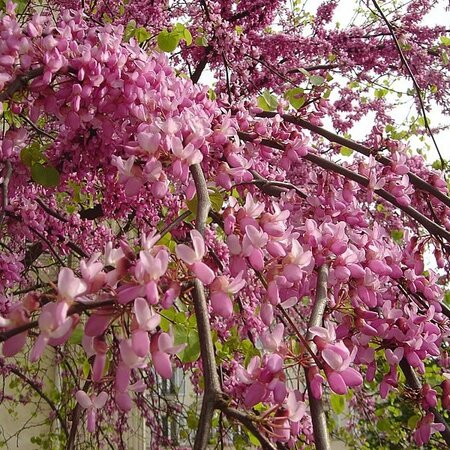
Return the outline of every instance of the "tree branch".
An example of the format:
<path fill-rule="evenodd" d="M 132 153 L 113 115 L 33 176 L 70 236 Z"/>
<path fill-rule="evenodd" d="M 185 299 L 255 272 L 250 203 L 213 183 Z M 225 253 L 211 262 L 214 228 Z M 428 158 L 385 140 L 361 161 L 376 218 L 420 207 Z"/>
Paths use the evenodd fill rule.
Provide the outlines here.
<path fill-rule="evenodd" d="M 377 161 L 386 166 L 391 166 L 392 162 L 390 159 L 382 155 L 378 154 L 368 147 L 352 140 L 338 135 L 323 128 L 313 124 L 299 117 L 287 114 L 282 114 L 281 117 L 287 122 L 295 124 L 327 139 L 328 141 L 336 143 L 349 148 L 365 156 L 374 155 Z M 445 194 L 415 174 L 409 171 L 407 174 L 411 183 L 417 188 L 429 193 L 441 201 L 450 208 L 450 198 Z M 274 117 L 278 114 L 274 112 L 264 112 L 257 115 L 260 117 Z"/>
<path fill-rule="evenodd" d="M 70 316 L 75 314 L 79 314 L 86 311 L 94 309 L 107 307 L 115 305 L 115 300 L 108 299 L 110 300 L 105 300 L 94 303 L 77 303 L 71 306 L 68 311 L 67 316 Z M 10 338 L 16 335 L 34 328 L 38 327 L 38 321 L 36 320 L 0 333 L 0 343 L 5 341 Z"/>
<path fill-rule="evenodd" d="M 429 219 L 413 208 L 409 206 L 405 206 L 398 203 L 396 197 L 383 189 L 375 189 L 374 192 L 418 222 L 433 235 L 439 236 L 450 242 L 450 232 Z M 324 169 L 342 175 L 347 178 L 354 181 L 367 188 L 370 184 L 368 179 L 352 171 L 312 153 L 309 153 L 303 158 Z M 261 138 L 248 133 L 238 132 L 239 137 L 250 142 L 258 139 L 262 145 L 282 150 L 286 147 L 283 144 L 270 139 Z"/>
<path fill-rule="evenodd" d="M 202 401 L 202 406 L 199 421 L 199 427 L 196 436 L 194 446 L 194 450 L 202 450 L 207 449 L 213 416 L 218 401 L 222 395 L 216 364 L 208 311 L 205 291 L 202 283 L 198 279 L 194 279 L 194 284 L 193 299 L 199 337 L 202 363 L 203 368 L 205 389 Z M 210 207 L 210 202 L 205 177 L 199 164 L 195 164 L 190 168 L 196 188 L 198 201 L 196 220 L 196 228 L 202 235 L 204 233 Z"/>
<path fill-rule="evenodd" d="M 328 433 L 326 415 L 323 406 L 322 399 L 316 399 L 313 395 L 310 384 L 308 375 L 312 368 L 305 368 L 307 388 L 309 397 L 311 416 L 313 427 L 314 441 L 317 450 L 326 450 L 330 449 L 330 439 Z M 319 268 L 317 282 L 315 301 L 308 326 L 307 339 L 311 342 L 311 346 L 315 352 L 316 347 L 312 340 L 313 334 L 309 331 L 312 326 L 322 326 L 322 322 L 327 303 L 327 291 L 328 269 L 328 265 L 324 265 Z"/>
<path fill-rule="evenodd" d="M 265 450 L 276 450 L 276 448 L 264 434 L 259 431 L 258 427 L 254 424 L 256 418 L 254 419 L 248 414 L 223 404 L 218 406 L 218 407 L 227 417 L 235 419 L 243 425 L 260 441 L 261 447 Z"/>
<path fill-rule="evenodd" d="M 414 75 L 404 54 L 401 46 L 396 36 L 395 31 L 392 25 L 387 18 L 383 11 L 378 4 L 376 0 L 372 0 L 375 7 L 379 13 L 386 24 L 393 39 L 395 45 L 398 51 L 400 58 L 408 73 L 411 79 L 419 101 L 420 108 L 424 121 L 426 129 L 428 133 L 432 140 L 439 157 L 443 171 L 445 166 L 445 162 L 442 156 L 429 124 L 424 103 L 422 96 L 422 92 L 420 87 Z"/>
<path fill-rule="evenodd" d="M 57 407 L 53 401 L 47 396 L 35 382 L 22 373 L 17 369 L 13 367 L 8 367 L 9 371 L 18 377 L 32 388 L 49 406 L 53 410 L 61 425 L 65 435 L 68 437 L 69 433 L 66 423 Z"/>
<path fill-rule="evenodd" d="M 4 91 L 0 93 L 0 102 L 10 99 L 15 92 L 23 88 L 28 81 L 39 76 L 43 74 L 44 70 L 43 66 L 38 68 L 32 69 L 28 72 L 26 74 L 20 75 L 15 78 L 9 83 Z"/>
<path fill-rule="evenodd" d="M 75 446 L 75 440 L 77 433 L 78 425 L 82 414 L 82 410 L 81 406 L 78 402 L 72 411 L 72 423 L 69 436 L 67 442 L 66 446 L 66 450 L 74 450 Z M 82 389 L 85 393 L 89 389 L 91 382 L 89 378 L 85 382 Z"/>
<path fill-rule="evenodd" d="M 0 225 L 2 225 L 6 213 L 6 209 L 8 204 L 8 188 L 10 179 L 12 175 L 12 165 L 11 163 L 8 159 L 5 163 L 4 172 L 3 178 L 1 186 L 2 186 L 2 208 L 0 212 Z"/>

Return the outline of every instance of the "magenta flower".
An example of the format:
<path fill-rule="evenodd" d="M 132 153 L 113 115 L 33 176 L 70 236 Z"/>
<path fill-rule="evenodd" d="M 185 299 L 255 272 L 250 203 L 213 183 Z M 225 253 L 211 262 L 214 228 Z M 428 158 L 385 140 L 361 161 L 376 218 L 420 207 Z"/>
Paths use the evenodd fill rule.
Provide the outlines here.
<path fill-rule="evenodd" d="M 429 413 L 419 421 L 416 427 L 416 431 L 414 433 L 414 439 L 417 445 L 421 446 L 428 443 L 432 434 L 438 431 L 445 431 L 445 426 L 441 423 L 434 423 L 434 418 L 435 418 L 433 413 Z"/>
<path fill-rule="evenodd" d="M 150 343 L 149 332 L 156 329 L 160 322 L 160 315 L 154 313 L 153 308 L 150 307 L 145 299 L 139 297 L 135 299 L 134 306 L 134 313 L 139 327 L 132 331 L 132 347 L 137 356 L 144 357 L 148 354 L 150 347 Z"/>
<path fill-rule="evenodd" d="M 196 230 L 191 230 L 190 233 L 194 249 L 184 244 L 177 245 L 176 252 L 177 257 L 185 262 L 189 268 L 203 284 L 207 285 L 211 284 L 215 277 L 215 275 L 211 268 L 204 263 L 202 261 L 206 251 L 203 236 Z"/>
<path fill-rule="evenodd" d="M 264 255 L 262 250 L 266 245 L 268 241 L 268 235 L 263 231 L 258 229 L 252 225 L 247 225 L 245 228 L 245 234 L 243 239 L 242 248 L 242 252 L 244 256 L 248 257 L 251 265 L 255 270 L 260 271 L 264 270 Z"/>
<path fill-rule="evenodd" d="M 98 409 L 102 409 L 105 405 L 108 399 L 108 395 L 104 391 L 97 395 L 93 394 L 90 398 L 84 390 L 78 390 L 75 396 L 77 401 L 83 409 L 87 409 L 87 428 L 88 432 L 94 432 L 96 428 L 96 415 Z"/>
<path fill-rule="evenodd" d="M 216 278 L 210 287 L 211 295 L 211 306 L 213 311 L 217 314 L 225 318 L 230 317 L 233 311 L 232 297 L 235 294 L 245 286 L 245 280 L 242 279 L 243 272 L 240 272 L 231 282 L 226 276 L 221 276 Z"/>
<path fill-rule="evenodd" d="M 44 306 L 38 320 L 40 333 L 36 341 L 30 354 L 30 361 L 34 362 L 38 360 L 42 354 L 46 346 L 51 339 L 61 339 L 68 338 L 74 322 L 73 317 L 67 317 L 67 312 L 69 307 L 66 302 L 59 302 L 57 303 L 49 303 Z"/>
<path fill-rule="evenodd" d="M 170 334 L 164 332 L 157 335 L 153 335 L 151 343 L 151 353 L 153 364 L 157 373 L 163 378 L 168 379 L 172 378 L 172 364 L 169 355 L 173 355 L 183 350 L 187 344 L 174 345 L 173 338 Z"/>

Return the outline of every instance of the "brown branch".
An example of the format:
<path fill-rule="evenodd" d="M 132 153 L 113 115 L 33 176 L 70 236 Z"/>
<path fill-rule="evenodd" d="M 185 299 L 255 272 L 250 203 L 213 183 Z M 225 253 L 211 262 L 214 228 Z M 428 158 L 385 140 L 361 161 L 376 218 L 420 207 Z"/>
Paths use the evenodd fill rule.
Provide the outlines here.
<path fill-rule="evenodd" d="M 401 46 L 396 36 L 395 31 L 392 25 L 387 18 L 383 11 L 378 4 L 376 0 L 372 0 L 375 7 L 383 19 L 386 24 L 393 39 L 395 45 L 398 51 L 401 61 L 405 67 L 407 72 L 411 79 L 419 101 L 420 107 L 421 112 L 423 117 L 426 129 L 432 140 L 438 154 L 443 170 L 445 166 L 445 162 L 442 156 L 429 124 L 420 86 L 419 85 L 404 54 Z"/>
<path fill-rule="evenodd" d="M 422 388 L 420 381 L 411 366 L 404 357 L 400 362 L 399 365 L 401 369 L 405 376 L 406 381 L 409 387 L 419 392 Z M 445 419 L 435 407 L 430 408 L 430 410 L 433 414 L 436 422 L 444 425 L 445 429 L 442 431 L 440 433 L 447 444 L 450 446 L 450 427 Z"/>
<path fill-rule="evenodd" d="M 5 163 L 4 169 L 3 180 L 1 185 L 2 187 L 2 208 L 0 212 L 0 225 L 2 224 L 6 213 L 6 209 L 8 204 L 8 188 L 10 179 L 12 175 L 12 165 L 11 163 L 8 159 Z"/>
<path fill-rule="evenodd" d="M 54 412 L 56 416 L 61 424 L 63 430 L 66 437 L 70 434 L 67 428 L 67 425 L 60 412 L 55 404 L 42 390 L 37 383 L 29 378 L 19 370 L 13 367 L 8 367 L 9 371 L 14 374 L 31 387 L 49 406 Z"/>
<path fill-rule="evenodd" d="M 302 70 L 303 70 L 305 70 L 309 72 L 319 70 L 330 70 L 335 69 L 341 67 L 337 64 L 320 64 L 312 66 L 306 67 L 305 67 L 301 69 L 292 69 L 287 71 L 286 73 L 302 73 Z"/>
<path fill-rule="evenodd" d="M 268 180 L 264 178 L 254 170 L 250 170 L 250 171 L 256 179 L 248 183 L 255 185 L 264 193 L 271 196 L 280 197 L 283 192 L 288 192 L 289 190 L 293 190 L 303 199 L 307 198 L 307 195 L 299 188 L 291 183 L 278 181 Z M 241 184 L 249 184 L 245 182 Z"/>
<path fill-rule="evenodd" d="M 82 410 L 81 406 L 78 402 L 72 411 L 72 423 L 69 436 L 67 442 L 66 446 L 66 450 L 74 450 L 75 446 L 75 440 L 77 432 L 79 422 L 83 411 Z M 85 393 L 89 389 L 91 382 L 89 378 L 86 380 L 82 389 Z"/>
<path fill-rule="evenodd" d="M 232 418 L 238 421 L 243 425 L 260 441 L 261 447 L 265 450 L 276 450 L 276 448 L 270 441 L 258 428 L 255 424 L 258 418 L 256 417 L 252 418 L 252 416 L 248 414 L 231 407 L 225 404 L 221 405 L 219 403 L 218 407 L 227 417 Z"/>
<path fill-rule="evenodd" d="M 200 61 L 195 69 L 193 74 L 191 76 L 191 81 L 195 84 L 199 81 L 200 77 L 204 70 L 208 62 L 209 56 L 212 50 L 212 46 L 207 46 L 205 49 L 205 53 L 203 57 Z"/>
<path fill-rule="evenodd" d="M 67 315 L 70 316 L 75 314 L 79 314 L 86 311 L 98 308 L 102 308 L 112 306 L 115 304 L 115 300 L 110 299 L 92 303 L 77 303 L 71 306 L 68 311 Z M 0 343 L 5 341 L 10 338 L 16 335 L 34 328 L 38 327 L 38 321 L 36 320 L 0 333 Z"/>
<path fill-rule="evenodd" d="M 375 193 L 408 215 L 419 223 L 433 235 L 442 237 L 450 243 L 450 232 L 429 219 L 412 207 L 399 204 L 395 196 L 383 189 L 374 189 Z M 309 153 L 303 158 L 324 169 L 341 175 L 367 188 L 370 184 L 368 179 L 352 171 L 312 153 Z M 238 132 L 238 134 L 243 140 L 250 141 L 259 140 L 262 145 L 282 150 L 285 148 L 284 144 L 268 139 L 258 137 L 248 133 Z"/>
<path fill-rule="evenodd" d="M 222 396 L 220 382 L 218 377 L 208 311 L 205 291 L 202 283 L 196 278 L 194 282 L 193 299 L 199 338 L 205 388 L 199 420 L 199 427 L 195 439 L 194 446 L 194 450 L 205 450 L 208 445 L 213 416 L 217 403 Z M 190 170 L 196 187 L 198 202 L 196 218 L 196 229 L 203 235 L 204 233 L 210 207 L 210 201 L 207 189 L 206 181 L 200 165 L 196 164 L 191 166 Z"/>
<path fill-rule="evenodd" d="M 326 450 L 330 449 L 330 439 L 328 433 L 326 415 L 323 406 L 322 399 L 316 399 L 313 395 L 310 384 L 308 375 L 313 368 L 309 367 L 305 369 L 307 387 L 308 391 L 315 446 L 317 450 Z M 313 336 L 309 329 L 314 326 L 322 326 L 323 317 L 327 304 L 327 297 L 328 266 L 324 265 L 319 268 L 317 279 L 316 296 L 308 327 L 307 339 L 311 340 Z M 310 345 L 316 350 L 314 342 Z"/>
<path fill-rule="evenodd" d="M 386 166 L 392 166 L 392 161 L 388 158 L 379 154 L 378 154 L 368 147 L 364 145 L 336 134 L 296 116 L 286 114 L 282 114 L 281 117 L 287 122 L 295 124 L 327 139 L 328 141 L 336 143 L 349 148 L 357 152 L 366 156 L 374 155 L 376 160 Z M 450 208 L 450 198 L 445 194 L 418 176 L 411 172 L 408 172 L 409 181 L 417 188 L 429 193 L 441 201 Z M 277 113 L 271 112 L 264 112 L 257 115 L 260 117 L 275 117 Z"/>
<path fill-rule="evenodd" d="M 32 69 L 28 72 L 26 74 L 20 75 L 15 78 L 9 83 L 4 91 L 0 93 L 0 102 L 10 99 L 14 93 L 18 91 L 24 87 L 28 81 L 39 76 L 43 74 L 45 68 L 41 67 L 37 67 L 39 68 Z"/>
<path fill-rule="evenodd" d="M 36 201 L 46 213 L 50 215 L 55 218 L 56 218 L 64 223 L 68 223 L 70 221 L 69 220 L 56 211 L 55 211 L 46 205 L 41 199 L 37 198 Z"/>

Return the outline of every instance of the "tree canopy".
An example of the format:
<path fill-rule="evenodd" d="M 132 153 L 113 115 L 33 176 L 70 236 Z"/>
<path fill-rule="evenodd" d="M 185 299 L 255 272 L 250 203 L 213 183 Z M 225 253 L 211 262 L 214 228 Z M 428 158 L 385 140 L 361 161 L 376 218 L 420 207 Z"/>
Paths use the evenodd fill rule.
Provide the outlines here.
<path fill-rule="evenodd" d="M 0 310 L 1 374 L 26 385 L 11 384 L 17 395 L 2 395 L 8 405 L 44 400 L 52 412 L 48 419 L 59 432 L 34 438 L 34 444 L 53 449 L 126 448 L 123 440 L 133 408 L 150 429 L 152 448 L 178 448 L 179 443 L 166 435 L 161 418 L 169 413 L 187 425 L 180 438 L 189 448 L 202 449 L 232 439 L 234 448 L 330 448 L 330 435 L 357 449 L 449 448 L 450 444 L 449 273 L 450 235 L 449 150 L 440 146 L 437 138 L 447 125 L 432 126 L 429 115 L 450 113 L 450 29 L 427 22 L 427 15 L 444 7 L 431 0 L 354 2 L 348 25 L 338 25 L 333 15 L 342 2 L 327 0 L 309 8 L 307 1 L 221 0 L 24 1 L 0 2 L 0 188 Z M 174 368 L 189 377 L 200 402 L 189 406 L 161 392 L 161 381 L 173 378 Z M 42 355 L 53 346 L 63 382 L 49 394 L 42 388 Z"/>

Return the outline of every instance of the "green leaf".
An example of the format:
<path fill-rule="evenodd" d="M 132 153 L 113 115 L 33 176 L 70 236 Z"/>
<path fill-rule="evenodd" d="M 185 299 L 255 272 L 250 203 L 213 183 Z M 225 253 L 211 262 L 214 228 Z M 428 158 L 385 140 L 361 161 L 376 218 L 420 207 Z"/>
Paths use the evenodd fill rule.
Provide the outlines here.
<path fill-rule="evenodd" d="M 142 43 L 150 39 L 151 35 L 144 27 L 140 27 L 135 31 L 134 36 L 136 39 L 138 43 Z"/>
<path fill-rule="evenodd" d="M 206 47 L 208 45 L 208 41 L 206 37 L 204 36 L 199 36 L 195 39 L 195 43 L 197 46 L 201 46 Z"/>
<path fill-rule="evenodd" d="M 185 28 L 183 32 L 183 38 L 185 41 L 187 46 L 190 46 L 192 43 L 192 35 L 190 31 L 186 28 Z"/>
<path fill-rule="evenodd" d="M 304 91 L 302 88 L 294 88 L 287 90 L 285 94 L 285 98 L 289 101 L 293 108 L 298 109 L 299 109 L 303 106 L 305 102 Z"/>
<path fill-rule="evenodd" d="M 319 86 L 323 84 L 325 82 L 325 78 L 319 75 L 313 75 L 309 77 L 309 81 L 315 86 Z"/>
<path fill-rule="evenodd" d="M 90 371 L 90 365 L 88 359 L 85 359 L 82 366 L 82 370 L 83 372 L 84 378 L 88 378 Z"/>
<path fill-rule="evenodd" d="M 31 173 L 33 181 L 43 186 L 48 187 L 55 187 L 59 185 L 60 181 L 60 176 L 58 172 L 54 167 L 50 166 L 45 166 L 38 163 L 33 165 L 31 168 Z"/>
<path fill-rule="evenodd" d="M 249 431 L 247 431 L 247 434 L 249 438 L 250 443 L 254 446 L 256 447 L 260 447 L 261 444 L 258 438 Z"/>
<path fill-rule="evenodd" d="M 342 395 L 340 395 L 332 393 L 330 397 L 330 403 L 331 407 L 335 413 L 339 415 L 343 413 L 345 409 L 345 397 Z"/>
<path fill-rule="evenodd" d="M 210 192 L 209 196 L 211 204 L 211 209 L 216 212 L 220 212 L 222 208 L 224 201 L 223 195 L 217 190 L 216 189 L 211 193 Z"/>
<path fill-rule="evenodd" d="M 83 334 L 84 334 L 81 328 L 77 327 L 73 332 L 68 341 L 71 344 L 77 345 L 81 345 Z"/>
<path fill-rule="evenodd" d="M 404 234 L 403 230 L 392 230 L 390 234 L 391 234 L 391 236 L 396 243 L 401 243 L 403 239 L 404 235 Z"/>
<path fill-rule="evenodd" d="M 22 149 L 20 153 L 20 159 L 23 164 L 31 168 L 34 163 L 42 163 L 46 160 L 43 154 L 41 147 L 36 141 L 29 146 Z"/>
<path fill-rule="evenodd" d="M 176 250 L 175 249 L 176 243 L 173 239 L 171 233 L 166 233 L 157 243 L 157 245 L 162 245 L 168 247 L 171 252 Z"/>
<path fill-rule="evenodd" d="M 164 332 L 168 332 L 170 328 L 170 325 L 175 321 L 175 317 L 177 313 L 177 311 L 172 307 L 173 308 L 166 309 L 161 311 L 160 316 L 161 316 L 160 327 Z"/>
<path fill-rule="evenodd" d="M 342 146 L 340 150 L 340 154 L 347 157 L 352 155 L 353 154 L 353 150 L 345 146 Z"/>
<path fill-rule="evenodd" d="M 446 46 L 450 46 L 450 38 L 446 36 L 440 36 L 440 40 L 443 45 Z"/>
<path fill-rule="evenodd" d="M 390 429 L 391 425 L 390 420 L 386 419 L 387 418 L 383 418 L 379 420 L 377 424 L 377 428 L 381 431 L 387 431 Z"/>
<path fill-rule="evenodd" d="M 421 418 L 421 416 L 416 414 L 417 415 L 412 415 L 408 420 L 407 424 L 410 429 L 415 429 L 417 424 Z"/>
<path fill-rule="evenodd" d="M 271 94 L 270 93 L 269 91 L 265 90 L 262 95 L 257 98 L 257 102 L 259 107 L 264 110 L 267 111 L 272 111 L 277 109 L 278 103 L 278 102 L 275 96 Z"/>
<path fill-rule="evenodd" d="M 197 211 L 198 201 L 198 199 L 196 195 L 190 200 L 186 200 L 186 204 L 189 210 L 196 218 Z"/>
<path fill-rule="evenodd" d="M 167 30 L 162 30 L 158 35 L 157 40 L 158 46 L 162 51 L 170 53 L 174 51 L 178 45 L 180 40 L 178 33 L 172 33 Z"/>
<path fill-rule="evenodd" d="M 375 97 L 378 99 L 384 98 L 388 93 L 388 90 L 383 88 L 379 89 L 376 89 L 374 93 Z"/>
<path fill-rule="evenodd" d="M 186 337 L 187 346 L 183 351 L 178 354 L 178 356 L 183 363 L 196 362 L 200 356 L 200 344 L 197 329 L 190 329 Z"/>

